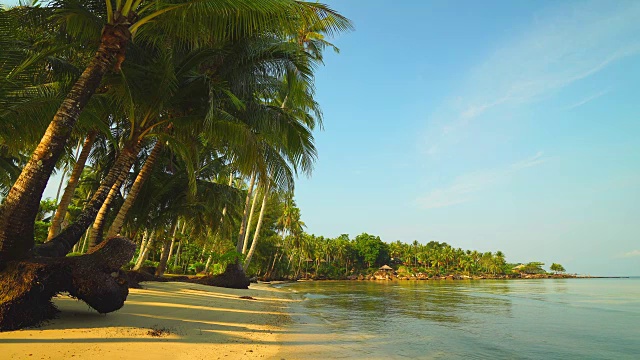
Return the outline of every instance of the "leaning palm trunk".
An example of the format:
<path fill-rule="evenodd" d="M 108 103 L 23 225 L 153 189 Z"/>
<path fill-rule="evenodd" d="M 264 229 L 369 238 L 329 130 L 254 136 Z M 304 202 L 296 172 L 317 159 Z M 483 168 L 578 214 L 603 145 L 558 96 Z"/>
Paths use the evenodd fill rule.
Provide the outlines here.
<path fill-rule="evenodd" d="M 268 181 L 265 187 L 265 192 L 263 197 L 263 201 L 261 207 L 260 213 L 256 227 L 251 247 L 247 255 L 243 268 L 244 272 L 246 273 L 251 261 L 253 255 L 255 251 L 258 240 L 258 238 L 263 220 L 264 213 L 266 206 L 267 201 L 269 192 L 269 185 Z"/>
<path fill-rule="evenodd" d="M 163 143 L 159 140 L 158 140 L 137 176 L 124 202 L 120 208 L 116 217 L 109 229 L 106 237 L 112 237 L 118 235 L 124 223 L 124 221 L 130 209 L 134 203 L 139 193 L 142 186 L 149 176 L 159 154 L 163 147 Z"/>
<path fill-rule="evenodd" d="M 174 268 L 178 266 L 180 261 L 180 256 L 182 241 L 179 241 L 178 244 L 176 251 L 176 252 L 173 265 Z"/>
<path fill-rule="evenodd" d="M 176 237 L 178 226 L 179 221 L 174 222 L 170 231 L 172 234 L 171 238 L 165 238 L 161 255 L 159 263 L 156 269 L 155 276 L 162 276 L 166 270 L 167 265 L 169 257 L 170 249 L 174 243 Z"/>
<path fill-rule="evenodd" d="M 172 255 L 174 251 L 174 247 L 176 239 L 175 235 L 172 239 L 168 255 L 167 263 L 171 263 Z M 187 223 L 185 222 L 187 221 L 183 221 L 182 227 L 180 231 L 180 233 L 182 236 L 185 232 Z"/>
<path fill-rule="evenodd" d="M 240 253 L 242 250 L 243 242 L 247 225 L 247 219 L 249 208 L 250 201 L 253 189 L 255 182 L 256 174 L 254 171 L 251 176 L 250 183 L 245 203 L 241 225 L 237 242 L 236 251 Z"/>
<path fill-rule="evenodd" d="M 147 259 L 149 254 L 150 249 L 153 244 L 155 233 L 151 232 L 145 245 L 144 248 L 141 248 L 139 257 L 138 258 L 134 267 L 133 270 L 139 270 Z"/>
<path fill-rule="evenodd" d="M 146 246 L 149 236 L 149 232 L 146 228 L 141 239 L 140 246 L 140 250 L 138 254 L 138 259 Z M 135 262 L 137 263 L 137 257 Z M 133 262 L 133 259 L 132 260 Z"/>
<path fill-rule="evenodd" d="M 58 205 L 50 226 L 47 241 L 48 241 L 60 233 L 63 220 L 67 212 L 67 210 L 70 204 L 82 173 L 96 137 L 96 132 L 91 132 L 86 138 L 79 156 L 73 169 L 59 204 Z"/>
<path fill-rule="evenodd" d="M 172 257 L 172 255 L 174 251 L 175 239 L 176 241 L 175 237 L 172 237 L 170 245 L 167 259 L 167 263 L 170 264 Z M 166 269 L 165 270 L 166 272 Z"/>
<path fill-rule="evenodd" d="M 226 204 L 223 208 L 221 216 L 218 227 L 215 237 L 217 238 L 219 236 L 227 211 L 227 206 Z M 212 262 L 213 258 L 213 254 L 211 253 L 210 253 L 206 262 L 205 267 L 203 271 L 204 271 L 206 274 Z M 233 170 L 230 174 L 230 176 L 228 186 L 231 187 L 233 183 L 234 177 L 234 175 Z"/>
<path fill-rule="evenodd" d="M 103 29 L 100 44 L 96 53 L 87 67 L 78 79 L 54 116 L 43 137 L 5 199 L 0 211 L 0 265 L 9 260 L 25 257 L 34 244 L 34 223 L 39 207 L 41 197 L 56 163 L 65 150 L 65 146 L 73 128 L 81 113 L 98 87 L 104 75 L 112 66 L 118 57 L 124 60 L 124 51 L 131 36 L 127 24 L 106 25 Z"/>
<path fill-rule="evenodd" d="M 108 194 L 108 195 L 99 210 L 93 223 L 90 234 L 90 238 L 89 249 L 95 246 L 102 241 L 104 228 L 107 214 L 110 206 L 113 200 L 119 192 L 120 188 L 125 180 L 126 174 L 124 171 L 123 173 L 113 185 Z"/>
<path fill-rule="evenodd" d="M 121 176 L 125 176 L 135 161 L 139 150 L 139 144 L 132 146 L 125 146 L 119 154 L 114 164 L 107 175 L 89 201 L 85 206 L 82 212 L 78 217 L 76 221 L 67 227 L 58 235 L 46 243 L 35 248 L 34 251 L 36 255 L 52 257 L 62 256 L 66 255 L 79 240 L 95 219 L 99 210 L 107 197 L 111 189 Z"/>
<path fill-rule="evenodd" d="M 68 166 L 65 166 L 62 174 L 61 177 L 58 188 L 56 193 L 55 202 L 57 204 L 60 197 L 60 194 L 66 175 L 68 171 Z"/>
<path fill-rule="evenodd" d="M 255 208 L 257 203 L 258 198 L 258 194 L 256 193 L 253 197 L 252 205 L 250 211 L 247 223 L 247 228 L 245 232 L 243 243 L 242 252 L 242 254 L 246 254 L 248 245 L 248 243 L 251 232 L 250 230 L 252 225 L 252 219 L 255 212 Z"/>

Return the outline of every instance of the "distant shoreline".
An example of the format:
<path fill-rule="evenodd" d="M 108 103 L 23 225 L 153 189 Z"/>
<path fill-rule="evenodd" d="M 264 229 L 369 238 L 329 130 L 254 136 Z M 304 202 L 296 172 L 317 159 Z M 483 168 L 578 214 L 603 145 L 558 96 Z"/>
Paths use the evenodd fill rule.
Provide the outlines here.
<path fill-rule="evenodd" d="M 602 276 L 580 275 L 558 274 L 539 274 L 535 275 L 531 274 L 524 276 L 498 276 L 494 277 L 490 276 L 466 276 L 454 275 L 430 277 L 422 276 L 423 277 L 415 276 L 408 277 L 398 276 L 391 276 L 387 277 L 379 275 L 370 275 L 366 276 L 362 275 L 340 279 L 322 278 L 317 278 L 313 277 L 294 280 L 256 280 L 257 283 L 269 284 L 273 285 L 300 282 L 325 281 L 374 281 L 378 282 L 391 281 L 439 281 L 484 280 L 521 280 L 544 279 L 629 279 L 633 276 Z"/>

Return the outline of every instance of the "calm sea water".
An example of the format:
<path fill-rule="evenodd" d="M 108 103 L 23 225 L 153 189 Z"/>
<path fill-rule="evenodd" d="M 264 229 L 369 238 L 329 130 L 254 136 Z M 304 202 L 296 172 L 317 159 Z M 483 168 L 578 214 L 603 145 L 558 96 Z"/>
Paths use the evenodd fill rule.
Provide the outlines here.
<path fill-rule="evenodd" d="M 436 281 L 414 282 L 315 282 L 297 283 L 285 287 L 305 298 L 302 304 L 307 312 L 336 337 L 325 353 L 326 358 L 356 358 L 487 359 L 640 359 L 640 278 L 626 279 L 558 279 L 507 281 Z"/>

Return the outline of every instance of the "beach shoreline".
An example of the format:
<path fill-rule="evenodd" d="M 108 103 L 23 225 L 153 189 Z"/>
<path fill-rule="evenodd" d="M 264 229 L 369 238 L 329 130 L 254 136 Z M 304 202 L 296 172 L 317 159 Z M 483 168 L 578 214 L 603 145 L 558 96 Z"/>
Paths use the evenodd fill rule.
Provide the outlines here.
<path fill-rule="evenodd" d="M 50 320 L 38 327 L 0 333 L 0 342 L 3 358 L 12 359 L 140 359 L 144 358 L 163 359 L 225 359 L 280 358 L 282 336 L 291 322 L 290 304 L 296 301 L 284 291 L 265 284 L 252 284 L 249 290 L 230 289 L 178 282 L 143 282 L 143 289 L 131 289 L 129 297 L 122 310 L 105 315 L 99 314 L 82 302 L 66 296 L 57 296 L 53 301 L 61 311 L 56 319 Z"/>

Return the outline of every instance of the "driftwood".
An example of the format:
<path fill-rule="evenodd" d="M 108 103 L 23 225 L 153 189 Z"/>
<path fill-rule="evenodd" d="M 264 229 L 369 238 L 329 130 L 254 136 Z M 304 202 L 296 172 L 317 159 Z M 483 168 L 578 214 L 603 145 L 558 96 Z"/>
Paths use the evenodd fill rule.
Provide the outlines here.
<path fill-rule="evenodd" d="M 53 318 L 58 311 L 50 299 L 61 292 L 68 292 L 71 296 L 83 301 L 100 313 L 108 313 L 121 309 L 128 294 L 128 287 L 126 274 L 120 270 L 121 266 L 129 261 L 135 252 L 135 244 L 125 238 L 115 237 L 104 241 L 84 255 L 73 257 L 34 257 L 19 261 L 9 262 L 0 272 L 0 331 L 13 330 L 38 324 L 45 320 Z"/>
<path fill-rule="evenodd" d="M 237 263 L 229 263 L 224 273 L 213 276 L 206 276 L 189 282 L 213 286 L 240 289 L 249 289 L 250 281 L 244 272 Z"/>

